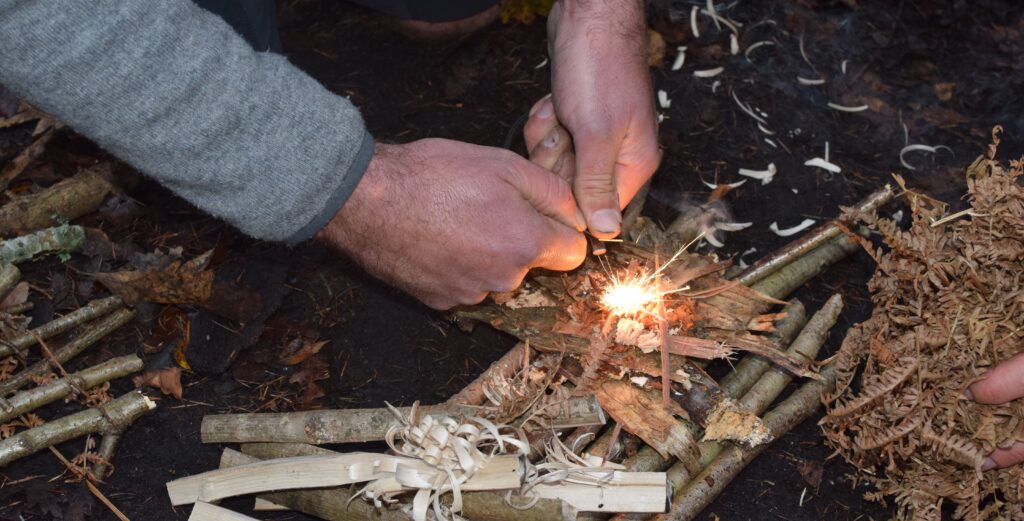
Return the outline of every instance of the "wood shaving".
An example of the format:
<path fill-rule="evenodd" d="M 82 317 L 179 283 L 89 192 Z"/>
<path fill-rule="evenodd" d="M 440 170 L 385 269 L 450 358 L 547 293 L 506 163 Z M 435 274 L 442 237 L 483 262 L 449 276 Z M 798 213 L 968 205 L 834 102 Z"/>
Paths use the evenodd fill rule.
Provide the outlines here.
<path fill-rule="evenodd" d="M 800 223 L 800 224 L 790 228 L 780 229 L 777 222 L 773 222 L 770 226 L 770 228 L 776 235 L 784 237 L 793 235 L 800 232 L 814 224 L 816 221 L 812 219 L 806 219 Z"/>
<path fill-rule="evenodd" d="M 719 75 L 724 71 L 724 67 L 716 67 L 711 69 L 698 70 L 694 70 L 693 75 L 698 78 L 711 78 Z"/>
<path fill-rule="evenodd" d="M 978 404 L 964 397 L 965 389 L 997 364 L 1019 353 L 1024 325 L 1024 286 L 1020 267 L 1024 254 L 1024 190 L 1018 180 L 1024 170 L 1023 161 L 1012 161 L 1007 169 L 991 158 L 980 157 L 968 170 L 969 216 L 933 226 L 945 213 L 944 205 L 917 193 L 906 191 L 912 222 L 906 231 L 895 220 L 868 213 L 863 220 L 883 237 L 886 246 L 880 249 L 865 241 L 864 246 L 879 265 L 869 284 L 875 309 L 870 319 L 852 328 L 837 355 L 837 391 L 827 399 L 828 414 L 821 422 L 828 440 L 844 458 L 866 470 L 865 477 L 878 488 L 872 499 L 894 498 L 898 508 L 895 519 L 941 519 L 944 504 L 956 520 L 1024 519 L 1024 469 L 1019 465 L 982 473 L 983 460 L 992 450 L 1024 439 L 1024 398 L 999 405 Z"/>

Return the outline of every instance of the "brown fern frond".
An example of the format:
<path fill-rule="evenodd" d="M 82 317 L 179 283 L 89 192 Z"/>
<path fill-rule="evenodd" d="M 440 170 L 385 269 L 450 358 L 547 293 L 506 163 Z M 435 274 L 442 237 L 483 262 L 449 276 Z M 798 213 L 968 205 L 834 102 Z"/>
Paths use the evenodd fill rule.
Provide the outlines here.
<path fill-rule="evenodd" d="M 862 451 L 868 451 L 877 449 L 883 446 L 888 445 L 900 439 L 917 430 L 923 424 L 923 418 L 919 415 L 915 414 L 906 418 L 899 424 L 894 427 L 876 432 L 870 433 L 862 431 L 855 437 L 855 443 L 858 449 Z"/>
<path fill-rule="evenodd" d="M 985 457 L 983 450 L 968 439 L 953 433 L 941 435 L 934 432 L 927 424 L 922 432 L 922 440 L 932 446 L 939 455 L 949 460 L 974 469 L 980 469 Z"/>
<path fill-rule="evenodd" d="M 880 379 L 864 387 L 858 397 L 844 404 L 838 406 L 828 411 L 828 416 L 834 418 L 848 416 L 890 394 L 916 372 L 919 366 L 919 361 L 916 357 L 908 356 L 900 359 L 897 367 L 890 369 L 883 373 Z"/>

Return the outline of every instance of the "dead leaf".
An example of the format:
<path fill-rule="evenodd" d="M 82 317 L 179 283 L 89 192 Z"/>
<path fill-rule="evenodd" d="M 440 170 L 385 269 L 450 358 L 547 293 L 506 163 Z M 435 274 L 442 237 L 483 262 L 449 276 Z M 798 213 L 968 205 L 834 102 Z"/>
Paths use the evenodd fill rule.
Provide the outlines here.
<path fill-rule="evenodd" d="M 163 268 L 140 271 L 125 271 L 93 274 L 97 279 L 112 292 L 120 296 L 130 304 L 146 301 L 163 304 L 200 304 L 209 299 L 215 273 L 206 269 L 213 249 L 187 262 L 175 261 Z"/>
<path fill-rule="evenodd" d="M 326 394 L 317 382 L 330 377 L 329 365 L 319 357 L 313 356 L 301 363 L 299 370 L 290 377 L 288 381 L 299 389 L 299 396 L 295 403 L 296 410 L 307 410 L 316 408 L 321 405 L 316 402 Z"/>
<path fill-rule="evenodd" d="M 330 340 L 317 341 L 301 337 L 293 340 L 287 344 L 285 350 L 278 359 L 278 363 L 290 366 L 298 364 L 303 362 L 313 355 L 319 352 L 323 346 L 327 344 Z"/>
<path fill-rule="evenodd" d="M 952 100 L 955 83 L 951 82 L 945 82 L 941 83 L 934 84 L 934 88 L 936 95 L 940 101 L 947 102 Z"/>
<path fill-rule="evenodd" d="M 26 282 L 20 282 L 14 287 L 0 303 L 0 309 L 6 308 L 22 304 L 27 301 L 29 294 L 29 284 Z"/>
<path fill-rule="evenodd" d="M 137 389 L 146 386 L 159 388 L 163 394 L 171 395 L 180 400 L 183 395 L 181 380 L 182 368 L 174 366 L 156 370 L 145 371 L 142 375 L 133 378 L 133 383 Z"/>
<path fill-rule="evenodd" d="M 819 487 L 823 477 L 823 466 L 821 462 L 806 460 L 797 463 L 797 470 L 807 485 L 815 489 Z"/>

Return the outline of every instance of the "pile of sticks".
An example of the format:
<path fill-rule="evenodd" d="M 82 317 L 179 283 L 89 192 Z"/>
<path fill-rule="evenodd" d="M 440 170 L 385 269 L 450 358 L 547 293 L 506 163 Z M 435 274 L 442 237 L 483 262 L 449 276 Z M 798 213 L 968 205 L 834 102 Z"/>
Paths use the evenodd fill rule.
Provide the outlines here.
<path fill-rule="evenodd" d="M 531 434 L 529 460 L 537 460 L 553 443 L 564 447 L 585 461 L 611 464 L 623 474 L 663 473 L 668 485 L 671 509 L 655 510 L 657 499 L 649 497 L 651 510 L 618 510 L 614 486 L 602 489 L 602 504 L 589 503 L 585 493 L 567 492 L 563 495 L 533 495 L 530 509 L 493 490 L 467 490 L 456 499 L 450 493 L 440 497 L 445 505 L 459 504 L 459 515 L 468 519 L 548 521 L 615 519 L 689 520 L 703 510 L 768 443 L 729 442 L 716 437 L 708 403 L 727 403 L 737 418 L 755 418 L 747 427 L 763 430 L 765 440 L 777 439 L 816 412 L 822 395 L 833 388 L 835 379 L 833 365 L 825 363 L 816 373 L 798 374 L 781 362 L 816 365 L 818 356 L 844 305 L 836 294 L 809 318 L 803 303 L 791 299 L 778 314 L 768 336 L 781 352 L 747 354 L 727 376 L 716 382 L 700 370 L 704 363 L 664 351 L 672 367 L 686 367 L 689 375 L 687 382 L 670 382 L 672 403 L 665 409 L 650 385 L 606 378 L 567 399 L 562 414 L 548 417 L 548 436 Z M 245 465 L 288 465 L 295 461 L 326 461 L 343 456 L 315 445 L 380 440 L 397 420 L 388 410 L 379 409 L 207 416 L 202 425 L 202 438 L 205 443 L 241 443 L 240 451 L 225 450 L 220 464 L 223 470 Z M 476 417 L 493 405 L 493 383 L 517 381 L 536 368 L 553 368 L 563 384 L 571 389 L 585 369 L 585 349 L 570 335 L 562 334 L 540 308 L 498 312 L 486 306 L 461 313 L 459 317 L 481 319 L 524 340 L 444 404 L 423 408 L 422 415 Z M 875 210 L 893 199 L 893 190 L 887 186 L 780 251 L 734 275 L 730 279 L 772 299 L 782 299 L 860 246 L 850 235 L 859 214 Z M 256 502 L 256 510 L 292 509 L 329 520 L 409 519 L 403 510 L 377 508 L 369 502 L 351 500 L 359 495 L 347 486 L 326 487 L 315 491 L 267 484 Z M 217 489 L 218 474 L 208 474 L 167 485 L 173 499 L 181 489 Z M 193 519 L 248 519 L 225 513 L 204 502 L 193 511 Z M 796 376 L 811 376 L 783 401 L 775 403 Z M 204 499 L 190 492 L 184 503 Z M 315 477 L 302 486 L 317 486 Z M 622 360 L 603 361 L 613 366 Z M 299 457 L 328 459 L 290 460 Z M 605 412 L 615 421 L 606 423 Z M 521 418 L 531 413 L 518 410 Z"/>
<path fill-rule="evenodd" d="M 117 357 L 74 373 L 68 373 L 63 366 L 135 317 L 135 311 L 125 308 L 120 297 L 109 297 L 92 301 L 87 305 L 47 323 L 13 336 L 0 338 L 0 360 L 11 357 L 25 368 L 0 382 L 0 425 L 20 418 L 25 424 L 26 415 L 43 406 L 76 395 L 81 395 L 112 380 L 141 370 L 144 362 L 135 355 Z M 68 440 L 90 434 L 103 435 L 97 454 L 96 463 L 91 470 L 94 480 L 100 481 L 111 468 L 109 464 L 121 434 L 135 419 L 154 408 L 155 404 L 139 392 L 130 392 L 102 405 L 47 422 L 16 434 L 0 441 L 0 467 Z M 0 264 L 0 301 L 20 281 L 20 272 L 14 264 Z M 20 305 L 16 308 L 0 309 L 0 315 L 5 319 L 28 310 L 30 306 Z M 46 341 L 62 336 L 69 337 L 60 347 L 51 348 Z M 22 389 L 54 373 L 56 378 L 26 390 Z M 38 356 L 32 356 L 29 351 L 38 346 Z"/>

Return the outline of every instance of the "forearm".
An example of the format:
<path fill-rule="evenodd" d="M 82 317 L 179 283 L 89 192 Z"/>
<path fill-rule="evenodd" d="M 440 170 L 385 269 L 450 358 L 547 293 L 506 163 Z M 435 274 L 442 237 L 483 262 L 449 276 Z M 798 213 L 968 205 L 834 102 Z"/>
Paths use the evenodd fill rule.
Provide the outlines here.
<path fill-rule="evenodd" d="M 206 211 L 224 219 L 251 235 L 268 240 L 295 241 L 310 237 L 332 217 L 357 184 L 372 154 L 373 144 L 357 110 L 344 98 L 334 95 L 278 55 L 255 52 L 220 19 L 185 0 L 163 0 L 156 2 L 109 0 L 0 0 L 0 81 L 32 102 Z"/>

